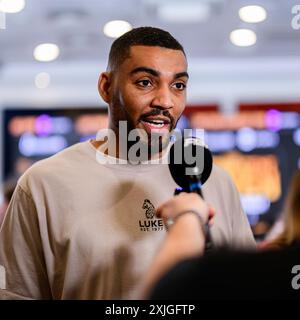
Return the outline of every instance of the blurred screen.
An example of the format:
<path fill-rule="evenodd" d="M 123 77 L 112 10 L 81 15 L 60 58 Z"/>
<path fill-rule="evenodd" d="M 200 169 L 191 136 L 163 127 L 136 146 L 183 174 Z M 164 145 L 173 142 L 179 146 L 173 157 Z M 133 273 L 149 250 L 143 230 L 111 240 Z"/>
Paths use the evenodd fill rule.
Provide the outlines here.
<path fill-rule="evenodd" d="M 95 137 L 98 130 L 103 128 L 107 128 L 108 122 L 107 111 L 96 109 L 44 109 L 40 110 L 36 109 L 10 109 L 4 111 L 4 139 L 3 143 L 4 149 L 4 178 L 18 177 L 31 165 L 36 161 L 50 156 L 76 143 L 84 141 Z"/>

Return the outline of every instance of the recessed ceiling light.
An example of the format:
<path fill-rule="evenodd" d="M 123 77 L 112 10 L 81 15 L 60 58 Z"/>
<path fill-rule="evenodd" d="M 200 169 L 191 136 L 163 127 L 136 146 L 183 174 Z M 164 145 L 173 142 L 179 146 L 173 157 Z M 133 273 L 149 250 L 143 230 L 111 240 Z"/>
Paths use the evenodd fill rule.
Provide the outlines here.
<path fill-rule="evenodd" d="M 230 40 L 234 45 L 244 47 L 251 46 L 255 44 L 257 39 L 255 32 L 251 30 L 247 29 L 236 29 L 230 33 Z"/>
<path fill-rule="evenodd" d="M 104 25 L 103 31 L 106 36 L 113 38 L 117 38 L 124 34 L 132 29 L 132 25 L 129 22 L 121 20 L 115 20 L 109 22 Z"/>
<path fill-rule="evenodd" d="M 34 50 L 34 56 L 36 60 L 46 62 L 52 61 L 56 59 L 59 55 L 60 49 L 59 51 L 59 47 L 55 44 L 49 43 L 45 43 L 37 46 Z"/>
<path fill-rule="evenodd" d="M 40 72 L 42 73 L 38 73 L 35 77 L 35 84 L 38 89 L 44 89 L 48 87 L 50 83 L 50 76 L 49 74 L 45 72 Z"/>
<path fill-rule="evenodd" d="M 17 13 L 23 10 L 25 6 L 25 0 L 0 0 L 0 11 L 7 13 Z"/>
<path fill-rule="evenodd" d="M 160 18 L 165 21 L 177 23 L 188 23 L 203 22 L 207 20 L 210 16 L 210 7 L 208 3 L 194 3 L 196 2 L 188 3 L 190 2 L 176 3 L 171 2 L 169 3 L 162 3 L 158 6 L 157 13 Z"/>
<path fill-rule="evenodd" d="M 247 6 L 240 8 L 239 12 L 239 16 L 242 21 L 249 23 L 257 23 L 261 22 L 265 20 L 267 16 L 267 12 L 266 11 L 263 7 L 255 5 L 249 5 L 251 6 Z"/>

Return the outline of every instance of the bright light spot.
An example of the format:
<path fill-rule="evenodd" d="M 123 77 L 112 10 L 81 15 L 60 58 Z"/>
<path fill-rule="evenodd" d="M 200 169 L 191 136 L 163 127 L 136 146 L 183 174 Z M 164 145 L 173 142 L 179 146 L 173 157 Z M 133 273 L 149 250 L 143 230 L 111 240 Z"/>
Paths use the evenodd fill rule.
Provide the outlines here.
<path fill-rule="evenodd" d="M 113 38 L 117 38 L 121 36 L 125 33 L 131 30 L 132 28 L 131 24 L 126 21 L 120 20 L 115 20 L 109 22 L 104 25 L 103 31 L 106 36 Z"/>
<path fill-rule="evenodd" d="M 4 202 L 4 197 L 2 187 L 0 190 L 1 191 L 0 194 L 0 204 L 1 206 Z"/>
<path fill-rule="evenodd" d="M 236 29 L 230 33 L 230 40 L 234 45 L 244 47 L 251 46 L 255 44 L 257 39 L 255 32 L 251 30 L 247 29 Z"/>
<path fill-rule="evenodd" d="M 277 131 L 281 129 L 282 127 L 282 114 L 280 111 L 273 109 L 269 110 L 268 110 L 265 115 L 265 124 L 267 128 L 273 131 Z"/>
<path fill-rule="evenodd" d="M 256 148 L 275 148 L 279 145 L 280 139 L 280 137 L 278 133 L 276 132 L 272 132 L 265 130 L 260 130 L 262 131 L 257 131 L 257 143 Z"/>
<path fill-rule="evenodd" d="M 61 134 L 67 134 L 72 132 L 73 127 L 73 123 L 71 119 L 67 117 L 56 117 L 52 118 L 52 129 L 53 129 L 52 133 Z"/>
<path fill-rule="evenodd" d="M 72 130 L 72 124 L 73 126 L 71 119 L 66 117 L 52 117 L 48 115 L 44 114 L 43 114 L 36 117 L 35 122 L 35 133 L 39 136 L 47 136 L 51 134 L 67 134 L 71 132 Z"/>
<path fill-rule="evenodd" d="M 23 10 L 25 6 L 25 0 L 0 0 L 0 11 L 7 13 L 17 13 Z"/>
<path fill-rule="evenodd" d="M 183 23 L 187 23 L 202 22 L 207 20 L 210 16 L 210 8 L 209 4 L 205 3 L 194 3 L 189 4 L 185 1 L 182 3 L 170 3 L 164 4 L 162 0 L 162 5 L 159 5 L 157 13 L 160 19 L 170 22 Z"/>
<path fill-rule="evenodd" d="M 282 128 L 287 129 L 293 129 L 298 127 L 300 123 L 299 120 L 299 114 L 296 112 L 283 112 L 282 115 Z"/>
<path fill-rule="evenodd" d="M 6 15 L 5 13 L 1 11 L 1 8 L 0 11 L 0 29 L 6 29 Z"/>
<path fill-rule="evenodd" d="M 258 215 L 266 213 L 269 210 L 270 206 L 270 201 L 267 197 L 262 194 L 244 194 L 242 195 L 241 196 L 241 200 L 242 206 L 244 210 L 247 215 Z"/>
<path fill-rule="evenodd" d="M 299 146 L 300 146 L 300 128 L 298 128 L 298 129 L 294 131 L 293 136 L 294 143 Z"/>
<path fill-rule="evenodd" d="M 176 129 L 178 129 L 182 131 L 186 128 L 190 127 L 189 126 L 189 122 L 187 117 L 183 115 L 179 118 L 179 119 L 176 125 Z"/>
<path fill-rule="evenodd" d="M 226 131 L 222 132 L 205 132 L 205 141 L 212 152 L 223 152 L 231 150 L 235 148 L 235 136 L 233 132 L 227 131 L 229 132 Z"/>
<path fill-rule="evenodd" d="M 47 62 L 55 60 L 59 55 L 60 51 L 58 46 L 55 44 L 49 43 L 45 43 L 37 46 L 34 50 L 34 56 L 36 60 L 44 62 Z"/>
<path fill-rule="evenodd" d="M 35 84 L 38 89 L 44 89 L 48 87 L 50 83 L 50 75 L 48 73 L 42 72 L 38 74 L 37 74 L 35 78 Z"/>
<path fill-rule="evenodd" d="M 241 8 L 239 11 L 239 16 L 241 20 L 247 23 L 257 23 L 261 22 L 265 20 L 267 16 L 267 12 L 266 11 L 263 7 L 255 5 L 249 5 L 251 6 L 246 6 Z"/>
<path fill-rule="evenodd" d="M 55 154 L 68 146 L 66 139 L 62 136 L 37 137 L 35 135 L 28 133 L 24 133 L 21 137 L 19 141 L 19 150 L 21 154 L 28 157 L 35 156 L 45 156 Z"/>
<path fill-rule="evenodd" d="M 257 135 L 255 130 L 251 128 L 243 128 L 237 131 L 236 140 L 236 144 L 239 149 L 243 151 L 247 152 L 251 151 L 257 147 Z"/>
<path fill-rule="evenodd" d="M 35 121 L 35 131 L 38 136 L 46 136 L 50 134 L 52 130 L 52 119 L 49 115 L 43 114 L 37 117 Z"/>

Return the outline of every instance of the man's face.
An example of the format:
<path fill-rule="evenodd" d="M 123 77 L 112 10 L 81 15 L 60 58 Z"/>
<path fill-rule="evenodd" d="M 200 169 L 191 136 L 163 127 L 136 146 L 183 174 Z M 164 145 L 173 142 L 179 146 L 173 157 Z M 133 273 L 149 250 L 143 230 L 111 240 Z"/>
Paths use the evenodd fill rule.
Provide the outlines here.
<path fill-rule="evenodd" d="M 162 135 L 169 132 L 175 128 L 177 122 L 185 107 L 186 97 L 186 87 L 188 79 L 186 59 L 182 51 L 159 47 L 139 46 L 131 46 L 130 55 L 122 64 L 119 69 L 112 72 L 109 99 L 111 127 L 112 125 L 117 130 L 119 121 L 127 121 L 128 126 L 128 130 L 135 129 L 144 129 L 149 137 L 151 133 Z"/>

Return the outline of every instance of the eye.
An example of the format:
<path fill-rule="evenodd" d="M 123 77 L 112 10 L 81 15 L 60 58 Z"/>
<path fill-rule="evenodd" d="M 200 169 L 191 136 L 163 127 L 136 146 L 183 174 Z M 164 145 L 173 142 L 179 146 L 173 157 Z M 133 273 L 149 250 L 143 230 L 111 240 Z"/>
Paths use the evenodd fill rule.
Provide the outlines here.
<path fill-rule="evenodd" d="M 151 81 L 147 79 L 142 79 L 144 80 L 140 80 L 135 83 L 142 87 L 150 87 L 151 85 Z"/>
<path fill-rule="evenodd" d="M 178 82 L 174 84 L 173 83 L 173 87 L 178 90 L 182 91 L 186 88 L 186 84 L 181 82 Z"/>

